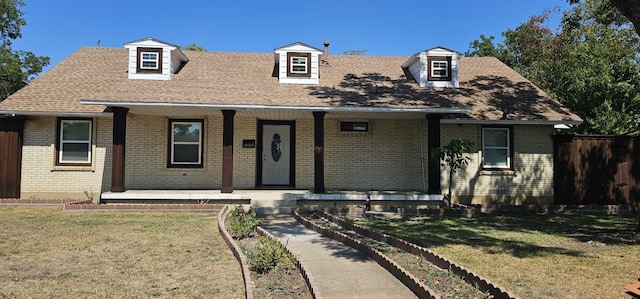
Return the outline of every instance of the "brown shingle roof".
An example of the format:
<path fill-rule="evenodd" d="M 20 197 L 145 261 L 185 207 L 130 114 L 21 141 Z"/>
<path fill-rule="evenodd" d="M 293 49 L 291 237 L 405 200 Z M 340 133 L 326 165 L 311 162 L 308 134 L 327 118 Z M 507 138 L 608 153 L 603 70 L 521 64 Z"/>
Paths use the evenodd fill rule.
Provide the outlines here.
<path fill-rule="evenodd" d="M 82 105 L 80 100 L 191 104 L 249 105 L 328 107 L 346 106 L 361 107 L 421 108 L 467 108 L 471 110 L 466 117 L 478 120 L 501 120 L 579 121 L 579 117 L 567 110 L 523 77 L 495 58 L 460 58 L 459 63 L 460 88 L 420 88 L 416 82 L 407 79 L 400 67 L 409 57 L 353 56 L 329 56 L 330 66 L 320 67 L 320 85 L 279 84 L 277 77 L 272 76 L 274 69 L 274 54 L 257 53 L 185 52 L 190 61 L 169 81 L 131 80 L 127 78 L 128 49 L 120 49 L 85 47 L 75 53 L 0 104 L 0 111 L 47 112 L 57 113 L 72 112 L 94 113 L 103 111 L 106 107 L 98 105 Z"/>

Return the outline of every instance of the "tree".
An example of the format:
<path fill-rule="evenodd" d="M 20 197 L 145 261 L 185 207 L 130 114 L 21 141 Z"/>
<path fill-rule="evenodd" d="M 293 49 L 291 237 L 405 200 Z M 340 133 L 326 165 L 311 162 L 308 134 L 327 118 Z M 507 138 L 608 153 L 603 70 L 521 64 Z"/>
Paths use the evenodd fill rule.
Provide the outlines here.
<path fill-rule="evenodd" d="M 560 31 L 556 34 L 544 25 L 547 15 L 535 16 L 515 29 L 508 29 L 503 34 L 505 39 L 504 44 L 494 45 L 492 41 L 483 36 L 470 44 L 470 54 L 495 56 L 520 73 L 580 116 L 585 120 L 583 124 L 573 130 L 578 133 L 616 134 L 637 134 L 639 129 L 638 124 L 635 120 L 640 119 L 640 60 L 637 54 L 640 50 L 638 37 L 625 17 L 608 4 L 607 0 L 585 0 L 571 10 L 566 12 L 562 20 Z"/>
<path fill-rule="evenodd" d="M 184 47 L 180 47 L 184 50 L 199 51 L 208 51 L 202 46 L 198 45 L 194 43 L 192 43 Z"/>
<path fill-rule="evenodd" d="M 0 46 L 0 102 L 13 93 L 21 88 L 41 72 L 43 68 L 49 64 L 50 57 L 38 56 L 31 52 L 11 49 L 12 41 L 21 37 L 21 27 L 26 25 L 26 21 L 22 18 L 23 12 L 19 9 L 25 5 L 23 1 L 19 0 L 0 0 L 0 41 L 2 42 Z"/>
<path fill-rule="evenodd" d="M 347 50 L 343 52 L 343 55 L 350 55 L 361 56 L 366 54 L 367 50 Z"/>
<path fill-rule="evenodd" d="M 640 1 L 634 0 L 611 0 L 607 2 L 609 2 L 615 6 L 619 12 L 627 18 L 634 25 L 636 33 L 640 36 Z M 574 4 L 580 2 L 580 0 L 569 0 L 570 3 Z"/>
<path fill-rule="evenodd" d="M 465 154 L 470 152 L 473 142 L 461 139 L 453 139 L 445 146 L 439 147 L 436 151 L 437 155 L 444 161 L 443 166 L 448 166 L 449 170 L 448 183 L 448 193 L 444 197 L 444 199 L 447 203 L 448 207 L 451 208 L 453 176 L 458 170 L 467 166 L 470 160 L 470 158 Z"/>

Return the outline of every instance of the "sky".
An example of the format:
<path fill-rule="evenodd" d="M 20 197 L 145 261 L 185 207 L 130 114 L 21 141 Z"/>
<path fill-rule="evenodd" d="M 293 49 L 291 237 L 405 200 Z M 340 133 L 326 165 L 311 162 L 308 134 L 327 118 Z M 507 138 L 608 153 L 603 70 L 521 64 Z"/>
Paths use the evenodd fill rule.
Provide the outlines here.
<path fill-rule="evenodd" d="M 502 0 L 480 1 L 465 0 L 451 1 L 416 0 L 412 1 L 402 0 L 338 1 L 334 0 L 312 1 L 297 0 L 253 1 L 238 0 L 208 1 L 184 0 L 176 1 L 154 0 L 95 0 L 24 0 L 26 4 L 22 9 L 27 25 L 22 28 L 22 38 L 13 42 L 12 49 L 30 51 L 37 55 L 51 57 L 50 68 L 84 46 L 95 46 L 121 48 L 125 43 L 149 37 L 180 46 L 196 43 L 209 51 L 224 52 L 255 52 L 272 53 L 274 49 L 297 41 L 322 49 L 324 40 L 330 42 L 329 54 L 340 54 L 349 50 L 364 50 L 366 55 L 409 56 L 426 49 L 441 46 L 464 53 L 471 42 L 482 34 L 495 36 L 497 41 L 501 41 L 501 33 L 509 28 L 513 29 L 534 15 L 539 15 L 546 9 L 551 9 L 550 28 L 557 29 L 563 11 L 570 8 L 566 0 Z"/>

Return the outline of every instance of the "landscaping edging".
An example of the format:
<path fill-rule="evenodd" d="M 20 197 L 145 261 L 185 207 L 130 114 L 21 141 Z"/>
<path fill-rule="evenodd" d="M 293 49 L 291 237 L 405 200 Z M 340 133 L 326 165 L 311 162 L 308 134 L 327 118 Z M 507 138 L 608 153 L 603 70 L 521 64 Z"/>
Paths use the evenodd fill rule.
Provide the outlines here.
<path fill-rule="evenodd" d="M 517 297 L 504 290 L 497 285 L 463 267 L 458 265 L 439 255 L 425 248 L 398 238 L 371 230 L 358 224 L 352 223 L 328 213 L 324 211 L 318 211 L 328 220 L 357 233 L 378 241 L 387 243 L 393 246 L 413 254 L 417 256 L 421 256 L 431 263 L 442 269 L 447 269 L 456 275 L 461 277 L 468 283 L 474 286 L 483 292 L 488 292 L 496 299 L 512 299 Z M 301 217 L 296 211 L 297 217 Z"/>
<path fill-rule="evenodd" d="M 218 216 L 218 227 L 221 234 L 225 242 L 232 252 L 240 264 L 245 287 L 245 298 L 250 299 L 254 299 L 253 290 L 253 284 L 251 278 L 251 273 L 245 256 L 241 250 L 226 229 L 225 221 L 227 216 L 229 212 L 229 205 L 225 205 L 221 210 Z"/>
<path fill-rule="evenodd" d="M 75 199 L 22 199 L 2 198 L 0 201 L 0 205 L 8 205 L 13 206 L 28 205 L 51 206 L 56 206 L 79 202 L 79 200 Z"/>
<path fill-rule="evenodd" d="M 441 297 L 427 286 L 422 283 L 414 276 L 407 271 L 402 267 L 377 250 L 368 246 L 360 241 L 350 237 L 340 232 L 324 228 L 310 221 L 298 213 L 298 211 L 294 211 L 294 217 L 298 222 L 311 229 L 323 235 L 345 244 L 366 254 L 388 271 L 416 294 L 420 298 L 438 299 Z"/>
<path fill-rule="evenodd" d="M 311 293 L 313 299 L 323 299 L 319 291 L 315 287 L 315 281 L 311 274 L 303 264 L 299 261 L 296 256 L 296 266 L 301 272 L 307 284 L 307 286 Z M 285 249 L 288 253 L 295 257 L 295 255 L 287 248 L 285 243 L 280 239 L 274 236 L 267 231 L 261 227 L 257 227 L 257 230 L 260 235 L 265 236 L 271 239 L 278 241 Z"/>
<path fill-rule="evenodd" d="M 221 210 L 218 217 L 218 228 L 226 244 L 231 250 L 241 266 L 245 289 L 247 299 L 254 299 L 253 288 L 253 283 L 251 279 L 251 271 L 248 266 L 249 264 L 246 257 L 242 251 L 227 230 L 225 225 L 226 217 L 228 216 L 230 207 L 229 205 L 225 205 Z M 322 299 L 320 292 L 315 289 L 315 281 L 311 274 L 303 264 L 296 258 L 296 266 L 301 272 L 313 299 Z M 256 227 L 258 234 L 262 235 L 277 241 L 282 244 L 286 251 L 294 256 L 285 245 L 283 242 L 262 228 L 260 227 Z"/>

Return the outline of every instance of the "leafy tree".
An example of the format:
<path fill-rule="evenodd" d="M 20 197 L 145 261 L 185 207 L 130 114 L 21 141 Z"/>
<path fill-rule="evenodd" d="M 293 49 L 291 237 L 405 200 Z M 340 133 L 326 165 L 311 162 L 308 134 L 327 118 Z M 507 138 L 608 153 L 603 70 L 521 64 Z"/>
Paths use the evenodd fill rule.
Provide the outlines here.
<path fill-rule="evenodd" d="M 639 128 L 636 120 L 640 118 L 640 62 L 638 54 L 640 50 L 640 41 L 627 20 L 605 0 L 585 0 L 564 15 L 559 33 L 555 34 L 544 25 L 548 15 L 535 16 L 515 29 L 508 29 L 503 34 L 505 39 L 504 44 L 493 44 L 493 40 L 483 36 L 470 44 L 469 54 L 477 56 L 495 56 L 520 73 L 560 102 L 582 117 L 586 121 L 573 132 L 584 133 L 611 134 L 637 134 Z"/>
<path fill-rule="evenodd" d="M 195 44 L 196 43 L 192 43 L 188 45 L 187 46 L 182 48 L 183 50 L 200 51 L 207 51 L 203 46 Z"/>
<path fill-rule="evenodd" d="M 361 56 L 366 54 L 367 50 L 347 50 L 343 52 L 343 55 L 352 55 Z"/>
<path fill-rule="evenodd" d="M 634 0 L 610 0 L 608 2 L 617 8 L 619 12 L 623 15 L 630 21 L 634 24 L 635 30 L 638 35 L 640 35 L 640 1 Z M 574 4 L 580 2 L 580 0 L 569 0 L 570 3 Z"/>
<path fill-rule="evenodd" d="M 37 74 L 41 72 L 43 68 L 49 64 L 50 57 L 38 56 L 31 52 L 18 50 L 11 49 L 12 41 L 21 37 L 21 27 L 26 25 L 26 21 L 22 18 L 23 12 L 19 9 L 25 5 L 23 1 L 19 0 L 0 0 L 0 102 L 29 82 Z"/>
<path fill-rule="evenodd" d="M 439 147 L 436 151 L 437 155 L 444 161 L 443 166 L 448 166 L 449 170 L 448 183 L 448 193 L 444 196 L 444 200 L 446 201 L 449 208 L 451 208 L 453 175 L 459 170 L 467 166 L 471 158 L 465 155 L 470 152 L 473 142 L 461 139 L 453 139 L 445 146 Z"/>

